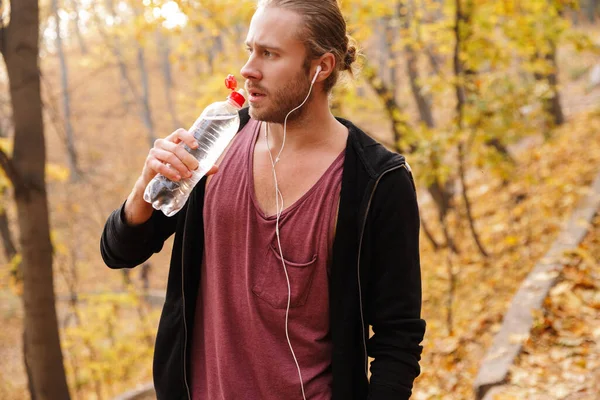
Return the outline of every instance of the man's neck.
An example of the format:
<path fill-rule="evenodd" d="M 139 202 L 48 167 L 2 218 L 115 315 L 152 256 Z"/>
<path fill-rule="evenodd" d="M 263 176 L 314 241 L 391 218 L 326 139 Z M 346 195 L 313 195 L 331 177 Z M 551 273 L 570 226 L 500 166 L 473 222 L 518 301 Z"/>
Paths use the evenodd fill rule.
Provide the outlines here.
<path fill-rule="evenodd" d="M 328 106 L 317 106 L 317 104 L 310 104 L 300 119 L 293 119 L 289 118 L 287 124 L 285 142 L 285 149 L 292 151 L 303 150 L 326 145 L 331 142 L 334 137 L 340 133 L 340 123 L 333 116 L 330 112 Z M 269 143 L 269 147 L 274 150 L 280 149 L 283 141 L 284 124 L 268 123 L 268 127 Z"/>

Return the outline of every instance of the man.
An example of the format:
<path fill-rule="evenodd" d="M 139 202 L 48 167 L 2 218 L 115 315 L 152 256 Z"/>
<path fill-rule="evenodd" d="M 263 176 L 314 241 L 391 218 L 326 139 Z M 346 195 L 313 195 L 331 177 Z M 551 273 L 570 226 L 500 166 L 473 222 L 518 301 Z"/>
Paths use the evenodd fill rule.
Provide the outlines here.
<path fill-rule="evenodd" d="M 419 217 L 412 176 L 402 156 L 389 152 L 348 121 L 332 117 L 327 98 L 340 73 L 351 70 L 357 52 L 350 43 L 339 7 L 334 0 L 260 0 L 247 34 L 248 61 L 242 69 L 251 106 L 241 111 L 243 126 L 215 167 L 195 188 L 184 209 L 169 219 L 142 200 L 144 188 L 158 172 L 173 180 L 188 177 L 199 163 L 175 143 L 184 142 L 194 148 L 194 138 L 183 129 L 154 144 L 141 175 L 125 203 L 108 218 L 101 242 L 102 257 L 110 268 L 133 268 L 161 250 L 164 240 L 175 233 L 165 304 L 157 334 L 154 359 L 154 379 L 158 399 L 221 399 L 292 400 L 409 399 L 418 370 L 425 324 L 420 317 L 421 287 L 419 252 Z M 370 382 L 367 369 L 368 357 L 372 357 Z M 369 339 L 369 326 L 375 334 Z"/>

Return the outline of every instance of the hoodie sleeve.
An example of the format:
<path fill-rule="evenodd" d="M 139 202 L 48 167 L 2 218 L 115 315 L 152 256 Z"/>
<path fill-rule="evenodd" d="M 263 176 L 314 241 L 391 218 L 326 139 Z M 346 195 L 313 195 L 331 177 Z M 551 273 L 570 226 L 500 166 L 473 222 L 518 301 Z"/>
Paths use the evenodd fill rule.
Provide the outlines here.
<path fill-rule="evenodd" d="M 386 174 L 381 180 L 373 197 L 368 223 L 370 239 L 371 272 L 365 299 L 367 324 L 372 325 L 374 335 L 369 339 L 367 348 L 368 356 L 374 358 L 371 367 L 371 375 L 368 400 L 394 400 L 407 399 L 411 396 L 414 379 L 420 374 L 419 362 L 422 349 L 421 343 L 425 332 L 425 322 L 420 316 L 422 298 L 419 247 L 419 234 L 420 224 L 419 213 L 412 175 L 406 167 Z"/>
<path fill-rule="evenodd" d="M 102 257 L 107 266 L 114 269 L 131 268 L 143 263 L 153 254 L 161 250 L 166 239 L 175 232 L 178 216 L 185 214 L 185 207 L 175 216 L 167 217 L 160 211 L 154 211 L 150 219 L 141 225 L 129 226 L 125 221 L 124 210 L 125 202 L 121 207 L 111 213 L 107 220 L 101 237 L 100 248 Z"/>
<path fill-rule="evenodd" d="M 166 239 L 175 232 L 179 218 L 186 215 L 188 201 L 178 213 L 171 217 L 167 217 L 160 211 L 155 210 L 149 220 L 141 225 L 129 226 L 125 221 L 124 211 L 125 203 L 118 209 L 112 212 L 106 223 L 101 237 L 100 248 L 102 257 L 107 266 L 114 269 L 131 268 L 141 264 L 154 254 L 160 252 Z M 249 108 L 245 107 L 239 111 L 240 121 L 238 132 L 250 121 Z M 206 176 L 197 185 L 193 192 L 197 192 L 197 187 L 204 188 Z"/>

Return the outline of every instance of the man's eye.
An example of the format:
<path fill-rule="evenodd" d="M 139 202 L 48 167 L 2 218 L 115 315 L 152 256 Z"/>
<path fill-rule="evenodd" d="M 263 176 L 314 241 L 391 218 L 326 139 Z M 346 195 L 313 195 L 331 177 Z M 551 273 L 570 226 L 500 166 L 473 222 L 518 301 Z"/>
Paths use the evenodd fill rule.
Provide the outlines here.
<path fill-rule="evenodd" d="M 265 51 L 264 49 L 263 54 L 265 57 L 270 57 L 274 55 L 270 52 L 271 51 L 266 50 Z"/>

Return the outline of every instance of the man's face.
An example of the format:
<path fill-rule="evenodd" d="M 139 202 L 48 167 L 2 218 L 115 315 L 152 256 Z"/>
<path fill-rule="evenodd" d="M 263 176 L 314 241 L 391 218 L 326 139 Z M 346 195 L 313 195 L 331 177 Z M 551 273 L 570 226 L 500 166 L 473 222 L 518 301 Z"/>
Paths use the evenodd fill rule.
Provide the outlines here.
<path fill-rule="evenodd" d="M 250 107 L 249 111 L 252 118 L 263 121 L 277 123 L 283 123 L 287 114 L 302 103 L 307 95 L 310 87 L 309 66 L 306 62 L 306 50 L 304 45 L 298 38 L 302 23 L 301 17 L 297 13 L 284 9 L 267 7 L 258 9 L 252 18 L 246 42 L 249 53 L 249 59 L 241 71 L 242 76 L 246 79 L 246 88 L 249 98 Z M 288 117 L 288 121 L 301 118 L 305 106 Z"/>

